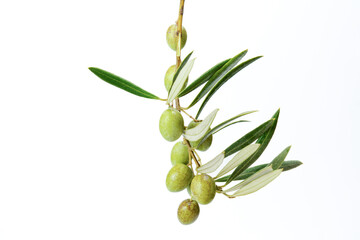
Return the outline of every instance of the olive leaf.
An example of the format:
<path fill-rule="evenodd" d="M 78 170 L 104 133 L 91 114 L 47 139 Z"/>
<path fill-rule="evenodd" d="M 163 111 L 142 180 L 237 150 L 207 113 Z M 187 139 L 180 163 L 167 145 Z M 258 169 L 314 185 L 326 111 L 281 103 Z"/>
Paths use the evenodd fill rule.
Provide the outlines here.
<path fill-rule="evenodd" d="M 273 121 L 272 119 L 267 121 L 248 133 L 236 141 L 223 151 L 225 152 L 225 157 L 227 157 L 235 153 L 253 142 L 263 135 L 272 125 L 274 120 Z"/>
<path fill-rule="evenodd" d="M 252 155 L 260 146 L 260 144 L 250 144 L 238 152 L 224 167 L 217 175 L 215 178 L 215 179 L 220 177 L 234 169 L 236 167 Z"/>
<path fill-rule="evenodd" d="M 179 67 L 177 68 L 172 80 L 172 83 L 170 88 L 169 91 L 170 92 L 172 87 L 180 72 L 186 64 L 190 58 L 193 52 L 193 51 L 189 53 L 181 63 Z"/>
<path fill-rule="evenodd" d="M 225 186 L 226 185 L 228 184 L 254 163 L 261 155 L 264 151 L 268 145 L 275 131 L 277 124 L 278 118 L 280 113 L 280 109 L 273 115 L 272 119 L 267 122 L 272 121 L 271 125 L 270 126 L 256 142 L 257 143 L 261 144 L 260 148 L 249 158 L 237 167 L 230 176 L 226 182 Z"/>
<path fill-rule="evenodd" d="M 169 104 L 173 101 L 181 90 L 192 68 L 194 63 L 195 59 L 191 59 L 193 60 L 187 62 L 181 69 L 175 79 L 175 75 L 174 77 L 174 81 L 172 86 L 169 92 L 169 94 L 167 102 Z"/>
<path fill-rule="evenodd" d="M 285 159 L 287 155 L 290 150 L 291 146 L 289 146 L 286 148 L 270 163 L 268 164 L 272 166 L 273 170 L 275 170 L 281 167 L 281 166 Z"/>
<path fill-rule="evenodd" d="M 184 96 L 191 92 L 200 86 L 208 81 L 214 74 L 215 73 L 229 61 L 231 59 L 227 59 L 219 63 L 207 71 L 194 81 L 182 91 L 180 92 L 178 96 L 179 98 Z"/>
<path fill-rule="evenodd" d="M 195 127 L 190 129 L 186 129 L 184 135 L 187 140 L 192 141 L 196 141 L 203 137 L 209 129 L 211 125 L 214 120 L 217 113 L 219 109 L 216 109 L 208 115 L 202 122 Z"/>
<path fill-rule="evenodd" d="M 222 163 L 225 157 L 223 152 L 222 152 L 213 159 L 205 164 L 197 168 L 197 172 L 202 173 L 211 173 L 217 170 L 220 166 Z"/>
<path fill-rule="evenodd" d="M 281 174 L 282 170 L 283 169 L 278 169 L 259 177 L 260 178 L 254 180 L 241 188 L 232 195 L 230 196 L 234 197 L 246 195 L 257 191 L 265 186 L 271 182 Z"/>
<path fill-rule="evenodd" d="M 101 69 L 93 67 L 89 67 L 89 70 L 92 72 L 101 79 L 108 83 L 109 83 L 128 92 L 141 97 L 160 100 L 160 98 L 153 94 L 149 92 L 148 92 L 132 83 L 131 82 L 124 79 L 111 73 Z"/>
<path fill-rule="evenodd" d="M 239 183 L 228 189 L 224 190 L 224 192 L 230 192 L 235 191 L 242 188 L 243 187 L 249 183 L 261 177 L 262 176 L 274 171 L 271 166 L 268 166 L 258 171 L 254 174 L 251 176 L 247 178 L 243 181 Z"/>
<path fill-rule="evenodd" d="M 243 122 L 248 122 L 245 120 L 239 121 L 228 124 L 230 122 L 238 118 L 246 115 L 252 113 L 257 112 L 257 110 L 252 110 L 254 111 L 249 111 L 241 113 L 219 124 L 213 128 L 208 132 L 205 135 L 198 144 L 199 147 L 209 136 L 214 134 L 227 127 L 233 124 Z"/>
<path fill-rule="evenodd" d="M 237 177 L 234 180 L 234 181 L 239 180 L 243 180 L 249 177 L 258 171 L 270 165 L 268 164 L 261 164 L 247 169 Z M 297 160 L 291 160 L 287 161 L 284 161 L 279 168 L 282 169 L 284 170 L 282 171 L 287 171 L 302 165 L 302 162 Z M 230 176 L 231 175 L 228 175 L 221 178 L 215 180 L 215 182 L 226 182 Z"/>
<path fill-rule="evenodd" d="M 254 58 L 253 58 L 246 61 L 240 64 L 227 73 L 224 77 L 219 80 L 216 84 L 210 91 L 204 100 L 199 109 L 195 118 L 198 118 L 203 109 L 212 96 L 216 93 L 216 91 L 232 77 L 247 66 L 254 62 L 263 56 L 259 56 Z"/>
<path fill-rule="evenodd" d="M 245 50 L 229 60 L 229 61 L 214 74 L 211 77 L 192 102 L 187 108 L 189 108 L 196 104 L 200 99 L 206 95 L 221 78 L 228 72 L 245 56 L 247 52 L 247 50 Z"/>

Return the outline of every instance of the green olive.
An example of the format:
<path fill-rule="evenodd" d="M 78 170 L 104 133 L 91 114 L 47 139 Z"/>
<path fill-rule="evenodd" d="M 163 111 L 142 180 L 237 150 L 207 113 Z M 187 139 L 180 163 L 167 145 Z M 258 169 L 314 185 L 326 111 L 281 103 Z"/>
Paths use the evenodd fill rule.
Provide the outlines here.
<path fill-rule="evenodd" d="M 179 222 L 185 225 L 191 224 L 194 222 L 195 222 L 199 215 L 200 211 L 199 205 L 195 200 L 187 199 L 186 199 L 179 205 L 177 213 Z"/>
<path fill-rule="evenodd" d="M 164 82 L 165 87 L 167 91 L 169 91 L 172 85 L 174 76 L 176 72 L 176 65 L 173 65 L 169 67 L 165 75 Z M 187 86 L 188 80 L 188 78 L 187 78 L 182 88 L 183 89 Z"/>
<path fill-rule="evenodd" d="M 161 134 L 166 140 L 171 142 L 176 140 L 182 135 L 184 128 L 184 121 L 182 115 L 176 110 L 172 108 L 169 108 L 163 112 L 160 118 L 159 125 L 159 129 Z"/>
<path fill-rule="evenodd" d="M 201 139 L 200 139 L 196 141 L 190 141 L 191 146 L 201 151 L 205 151 L 209 149 L 212 143 L 212 135 L 210 135 L 199 147 L 198 145 Z M 188 126 L 187 129 L 190 129 L 196 127 L 201 122 L 197 122 L 191 121 Z"/>
<path fill-rule="evenodd" d="M 191 169 L 187 166 L 183 164 L 175 164 L 170 170 L 167 175 L 166 180 L 166 185 L 169 191 L 174 192 L 178 192 L 183 190 L 190 184 L 191 180 L 193 177 L 193 173 Z"/>
<path fill-rule="evenodd" d="M 176 34 L 177 30 L 177 25 L 173 24 L 175 25 L 168 26 L 170 27 L 167 30 L 166 39 L 169 46 L 169 47 L 175 51 L 176 51 L 177 44 L 177 40 L 178 38 Z M 184 27 L 182 27 L 182 31 L 181 36 L 182 34 L 181 41 L 181 49 L 185 46 L 187 38 L 187 33 Z"/>
<path fill-rule="evenodd" d="M 203 204 L 207 204 L 211 202 L 214 198 L 216 193 L 216 186 L 214 180 L 209 175 L 205 174 L 199 174 L 194 177 L 191 183 L 191 190 L 192 196 L 198 203 Z"/>
<path fill-rule="evenodd" d="M 173 147 L 171 153 L 171 161 L 172 165 L 174 165 L 178 163 L 181 163 L 187 165 L 189 162 L 189 153 L 187 145 L 186 145 L 182 142 L 177 142 Z"/>

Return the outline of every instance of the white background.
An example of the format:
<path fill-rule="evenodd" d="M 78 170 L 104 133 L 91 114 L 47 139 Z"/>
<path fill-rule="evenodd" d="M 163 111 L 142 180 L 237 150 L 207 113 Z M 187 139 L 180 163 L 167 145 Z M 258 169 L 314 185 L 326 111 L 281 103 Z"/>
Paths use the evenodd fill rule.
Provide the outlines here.
<path fill-rule="evenodd" d="M 217 62 L 233 56 L 245 49 L 250 49 L 245 59 L 261 55 L 265 56 L 245 69 L 227 83 L 210 101 L 204 111 L 203 116 L 216 108 L 220 108 L 215 124 L 240 112 L 257 109 L 261 111 L 245 117 L 252 122 L 235 125 L 215 135 L 212 148 L 202 155 L 204 163 L 244 134 L 268 119 L 280 106 L 281 112 L 277 130 L 272 142 L 258 162 L 268 162 L 288 145 L 293 145 L 287 160 L 301 160 L 304 164 L 296 169 L 284 173 L 272 183 L 254 194 L 230 200 L 223 196 L 217 196 L 211 204 L 202 207 L 198 220 L 190 226 L 181 226 L 176 217 L 177 205 L 188 196 L 186 191 L 177 194 L 168 192 L 165 185 L 166 174 L 170 168 L 170 151 L 173 144 L 165 141 L 158 132 L 158 118 L 167 106 L 162 102 L 140 98 L 129 94 L 98 79 L 87 68 L 91 66 L 102 68 L 119 75 L 162 97 L 166 97 L 163 80 L 166 69 L 175 62 L 175 53 L 166 45 L 165 34 L 167 27 L 176 21 L 179 2 L 174 0 L 150 1 L 79 1 L 1 1 L 0 10 L 0 240 L 21 239 L 193 239 L 356 239 L 360 239 L 359 220 L 359 143 L 360 17 L 360 4 L 358 0 L 326 1 L 315 0 L 293 1 L 284 0 L 222 1 L 185 1 L 184 24 L 188 33 L 188 41 L 183 51 L 183 56 L 193 50 L 196 60 L 190 79 L 194 79 Z M 193 94 L 182 100 L 184 106 L 192 100 Z M 198 104 L 191 113 L 195 114 Z"/>

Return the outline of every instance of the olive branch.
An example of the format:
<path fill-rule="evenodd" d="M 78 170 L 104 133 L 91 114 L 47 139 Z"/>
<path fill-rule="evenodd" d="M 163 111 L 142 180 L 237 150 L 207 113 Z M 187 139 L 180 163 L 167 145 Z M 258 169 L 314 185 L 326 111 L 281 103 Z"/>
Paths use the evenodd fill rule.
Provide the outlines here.
<path fill-rule="evenodd" d="M 271 182 L 283 172 L 297 167 L 303 163 L 296 160 L 284 161 L 291 147 L 287 147 L 270 162 L 251 167 L 260 157 L 265 150 L 274 135 L 280 112 L 279 108 L 271 118 L 243 136 L 226 148 L 212 159 L 203 164 L 197 150 L 205 151 L 211 146 L 213 136 L 224 129 L 248 121 L 238 119 L 255 111 L 246 111 L 229 118 L 213 127 L 211 126 L 215 119 L 219 109 L 214 110 L 200 121 L 200 115 L 214 94 L 235 75 L 248 66 L 263 56 L 259 56 L 240 62 L 246 55 L 248 50 L 243 51 L 232 57 L 224 60 L 216 64 L 192 82 L 187 86 L 189 75 L 194 65 L 195 59 L 191 59 L 192 51 L 181 61 L 181 50 L 186 44 L 187 34 L 182 25 L 185 0 L 180 0 L 178 16 L 176 23 L 168 28 L 167 35 L 167 43 L 176 53 L 176 64 L 170 67 L 166 73 L 164 81 L 168 94 L 167 98 L 161 98 L 141 88 L 128 80 L 106 71 L 98 68 L 90 67 L 90 71 L 103 80 L 134 95 L 155 100 L 166 101 L 168 107 L 160 117 L 159 128 L 161 135 L 168 141 L 173 142 L 183 136 L 183 140 L 175 144 L 171 152 L 171 161 L 173 165 L 168 174 L 166 180 L 167 189 L 172 192 L 178 192 L 187 188 L 191 198 L 183 201 L 178 208 L 178 218 L 181 223 L 186 224 L 193 223 L 198 217 L 200 210 L 198 203 L 209 204 L 218 192 L 229 198 L 234 198 L 256 192 Z M 202 87 L 187 108 L 180 105 L 180 99 L 202 86 Z M 195 105 L 204 98 L 195 116 L 190 115 L 187 111 Z M 193 120 L 185 127 L 182 113 Z M 192 165 L 192 160 L 196 166 L 195 173 Z M 235 181 L 235 185 L 229 187 L 228 185 Z M 209 176 L 217 171 L 217 176 Z M 225 161 L 228 162 L 218 171 Z M 231 160 L 226 159 L 234 154 Z"/>

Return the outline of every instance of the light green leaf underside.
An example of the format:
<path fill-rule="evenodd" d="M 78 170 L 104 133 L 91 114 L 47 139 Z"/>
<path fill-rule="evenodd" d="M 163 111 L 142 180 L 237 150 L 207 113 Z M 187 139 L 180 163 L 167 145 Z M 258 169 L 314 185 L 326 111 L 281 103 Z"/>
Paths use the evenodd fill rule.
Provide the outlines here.
<path fill-rule="evenodd" d="M 174 100 L 181 90 L 193 66 L 195 59 L 191 59 L 193 60 L 188 61 L 185 65 L 180 71 L 176 79 L 174 77 L 174 82 L 169 93 L 169 94 L 167 102 L 169 104 Z"/>
<path fill-rule="evenodd" d="M 230 122 L 238 118 L 254 112 L 257 112 L 257 110 L 253 110 L 255 111 L 249 111 L 241 113 L 219 124 L 213 128 L 208 132 L 206 134 L 201 140 L 198 145 L 200 146 L 210 135 L 214 134 L 227 127 L 233 124 L 243 122 L 247 122 L 246 120 L 242 121 L 239 121 L 228 124 Z"/>
<path fill-rule="evenodd" d="M 235 168 L 244 161 L 252 155 L 260 146 L 260 144 L 252 144 L 247 146 L 238 152 L 224 167 L 217 175 L 215 178 L 218 178 L 229 172 Z"/>
<path fill-rule="evenodd" d="M 255 192 L 262 188 L 271 182 L 281 174 L 282 170 L 283 169 L 278 169 L 266 174 L 255 180 L 246 185 L 240 189 L 232 195 L 233 197 L 242 196 Z"/>
<path fill-rule="evenodd" d="M 234 179 L 234 181 L 237 180 L 243 180 L 249 177 L 258 171 L 270 165 L 271 164 L 261 164 L 247 169 Z M 303 164 L 301 163 L 303 162 L 296 160 L 289 160 L 283 162 L 280 167 L 283 171 L 287 171 L 295 168 Z M 228 175 L 221 178 L 214 180 L 217 182 L 226 182 L 230 176 L 231 175 Z"/>
<path fill-rule="evenodd" d="M 215 158 L 203 165 L 198 168 L 197 167 L 197 172 L 202 173 L 211 173 L 215 171 L 219 168 L 222 163 L 224 159 L 224 153 L 220 153 L 220 154 L 215 157 Z"/>
<path fill-rule="evenodd" d="M 200 139 L 206 134 L 215 118 L 217 113 L 219 109 L 216 109 L 208 115 L 202 122 L 195 127 L 190 129 L 185 130 L 185 134 L 184 135 L 187 140 L 192 141 L 196 141 Z"/>
<path fill-rule="evenodd" d="M 174 75 L 173 80 L 172 82 L 174 83 L 176 79 L 180 72 L 187 63 L 193 53 L 194 52 L 190 52 L 181 63 L 179 67 L 176 71 Z M 171 89 L 170 87 L 169 92 Z"/>
<path fill-rule="evenodd" d="M 224 192 L 230 192 L 235 191 L 240 189 L 251 182 L 261 177 L 262 176 L 267 174 L 273 171 L 272 167 L 270 166 L 268 166 L 258 171 L 254 174 L 243 181 L 239 183 L 228 189 L 224 190 Z"/>
<path fill-rule="evenodd" d="M 142 97 L 152 99 L 157 99 L 159 100 L 160 98 L 153 94 L 139 87 L 131 82 L 124 79 L 114 74 L 98 68 L 92 67 L 88 69 L 95 74 L 98 77 L 106 82 L 124 90 L 132 94 Z"/>

